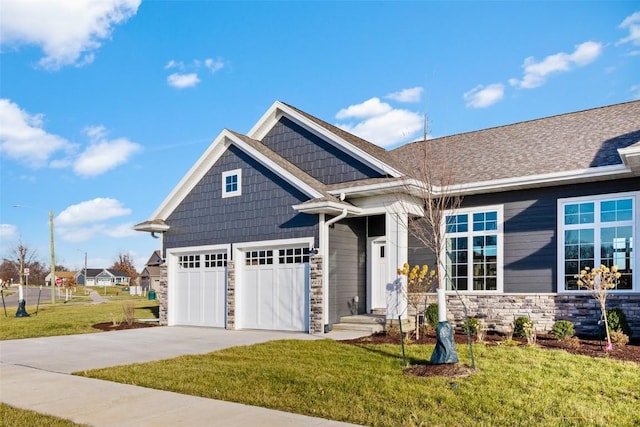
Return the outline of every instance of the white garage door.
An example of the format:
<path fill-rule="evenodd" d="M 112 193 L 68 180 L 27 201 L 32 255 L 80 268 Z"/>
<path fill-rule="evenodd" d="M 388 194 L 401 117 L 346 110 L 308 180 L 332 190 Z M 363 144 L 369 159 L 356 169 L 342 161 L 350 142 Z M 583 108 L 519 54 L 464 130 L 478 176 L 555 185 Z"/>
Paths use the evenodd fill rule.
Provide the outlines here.
<path fill-rule="evenodd" d="M 251 250 L 245 252 L 244 266 L 241 295 L 241 324 L 243 328 L 259 329 L 304 331 L 308 329 L 307 323 L 308 314 L 309 264 L 308 248 L 300 247 Z"/>
<path fill-rule="evenodd" d="M 226 275 L 227 255 L 226 251 L 213 252 L 178 255 L 175 291 L 175 324 L 182 325 L 225 327 L 226 299 Z"/>

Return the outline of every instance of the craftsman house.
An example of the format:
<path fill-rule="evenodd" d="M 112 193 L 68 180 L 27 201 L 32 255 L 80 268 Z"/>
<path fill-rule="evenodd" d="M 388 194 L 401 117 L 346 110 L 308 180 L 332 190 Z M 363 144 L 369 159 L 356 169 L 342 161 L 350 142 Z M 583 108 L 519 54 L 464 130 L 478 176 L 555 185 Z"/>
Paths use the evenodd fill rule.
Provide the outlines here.
<path fill-rule="evenodd" d="M 133 227 L 161 237 L 166 279 L 160 284 L 161 320 L 164 324 L 308 331 L 315 334 L 329 329 L 347 315 L 370 313 L 406 314 L 396 269 L 406 262 L 433 265 L 434 257 L 409 231 L 409 223 L 423 215 L 423 204 L 416 196 L 425 188 L 414 172 L 426 164 L 449 169 L 449 182 L 434 181 L 429 188 L 434 195 L 453 194 L 462 197 L 461 206 L 444 214 L 446 277 L 448 290 L 455 286 L 473 314 L 495 329 L 506 328 L 516 316 L 531 316 L 540 330 L 548 330 L 556 319 L 569 319 L 583 332 L 596 326 L 599 314 L 591 298 L 577 287 L 573 277 L 583 265 L 617 264 L 624 274 L 610 298 L 611 306 L 622 306 L 636 331 L 640 328 L 640 278 L 633 271 L 639 257 L 633 247 L 640 225 L 640 101 L 636 101 L 425 141 L 418 141 L 387 151 L 282 102 L 276 102 L 246 135 L 224 129 L 148 220 Z M 462 317 L 459 300 L 452 291 L 448 296 L 450 320 L 459 321 Z"/>

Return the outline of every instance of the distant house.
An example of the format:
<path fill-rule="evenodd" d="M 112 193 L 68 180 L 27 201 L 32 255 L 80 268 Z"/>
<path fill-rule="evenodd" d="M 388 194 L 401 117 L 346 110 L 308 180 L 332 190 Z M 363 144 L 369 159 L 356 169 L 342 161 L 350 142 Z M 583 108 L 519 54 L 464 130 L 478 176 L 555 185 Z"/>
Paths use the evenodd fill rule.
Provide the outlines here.
<path fill-rule="evenodd" d="M 390 312 L 390 292 L 398 289 L 397 269 L 405 263 L 434 265 L 436 255 L 410 233 L 410 226 L 424 216 L 424 202 L 418 197 L 427 185 L 413 173 L 424 165 L 451 169 L 451 182 L 432 182 L 431 195 L 436 198 L 448 193 L 464 197 L 458 209 L 446 211 L 441 226 L 446 244 L 441 250 L 450 321 L 463 322 L 462 296 L 472 316 L 481 317 L 491 329 L 507 330 L 517 316 L 530 316 L 539 330 L 549 330 L 557 319 L 572 320 L 579 332 L 594 332 L 601 313 L 591 297 L 577 286 L 574 275 L 586 266 L 617 264 L 623 275 L 608 301 L 610 307 L 623 307 L 635 332 L 640 330 L 640 280 L 637 244 L 640 233 L 640 100 L 446 137 L 416 141 L 388 151 L 287 104 L 276 102 L 246 135 L 224 129 L 148 220 L 133 227 L 161 238 L 167 273 L 160 294 L 168 309 L 160 314 L 162 324 L 250 329 L 294 330 L 321 333 L 354 314 Z"/>
<path fill-rule="evenodd" d="M 103 269 L 96 277 L 96 286 L 111 286 L 118 285 L 129 286 L 131 278 L 125 273 L 121 271 L 113 269 Z"/>
<path fill-rule="evenodd" d="M 55 271 L 56 282 L 58 278 L 61 280 L 61 284 L 58 286 L 73 286 L 77 284 L 76 275 L 77 277 L 77 272 L 73 271 Z M 45 278 L 45 282 L 47 286 L 50 286 L 51 276 L 50 272 Z"/>
<path fill-rule="evenodd" d="M 96 286 L 97 281 L 97 277 L 104 269 L 100 269 L 90 268 L 86 270 L 86 286 Z M 77 285 L 85 285 L 85 270 L 82 270 L 77 273 L 76 280 Z"/>
<path fill-rule="evenodd" d="M 147 262 L 144 269 L 140 275 L 140 284 L 143 290 L 147 291 L 149 290 L 153 290 L 157 292 L 160 290 L 160 267 L 164 262 L 161 256 L 161 251 L 158 250 L 153 252 L 153 253 Z"/>

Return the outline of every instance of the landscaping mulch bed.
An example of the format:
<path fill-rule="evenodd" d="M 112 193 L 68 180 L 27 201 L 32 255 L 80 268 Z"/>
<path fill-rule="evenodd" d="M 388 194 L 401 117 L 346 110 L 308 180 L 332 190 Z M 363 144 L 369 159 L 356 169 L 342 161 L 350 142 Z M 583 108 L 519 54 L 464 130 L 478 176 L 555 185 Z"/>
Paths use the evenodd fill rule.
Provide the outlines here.
<path fill-rule="evenodd" d="M 133 329 L 153 327 L 157 326 L 157 322 L 136 322 L 129 324 L 125 322 L 115 325 L 111 322 L 106 322 L 102 323 L 98 323 L 91 326 L 94 328 L 104 331 L 112 331 Z"/>
<path fill-rule="evenodd" d="M 604 346 L 606 342 L 589 337 L 582 337 L 575 340 L 558 340 L 551 334 L 538 334 L 536 346 L 540 348 L 552 350 L 564 350 L 570 353 L 592 357 L 607 357 L 618 360 L 628 361 L 640 364 L 640 341 L 636 339 L 625 346 L 615 347 L 609 352 L 604 352 Z M 431 365 L 427 364 L 407 367 L 404 371 L 406 375 L 423 376 L 442 376 L 451 378 L 467 376 L 474 372 L 469 366 L 460 364 L 453 364 Z M 342 341 L 342 342 L 355 345 L 364 344 L 399 344 L 400 337 L 381 332 L 360 338 Z M 505 340 L 505 336 L 495 333 L 489 333 L 483 343 L 490 346 L 501 345 L 500 343 Z M 418 340 L 413 339 L 409 345 L 435 344 L 436 338 L 434 332 L 424 335 Z M 462 333 L 456 333 L 454 337 L 457 344 L 467 344 L 467 336 Z M 514 338 L 520 345 L 527 346 L 526 339 Z"/>

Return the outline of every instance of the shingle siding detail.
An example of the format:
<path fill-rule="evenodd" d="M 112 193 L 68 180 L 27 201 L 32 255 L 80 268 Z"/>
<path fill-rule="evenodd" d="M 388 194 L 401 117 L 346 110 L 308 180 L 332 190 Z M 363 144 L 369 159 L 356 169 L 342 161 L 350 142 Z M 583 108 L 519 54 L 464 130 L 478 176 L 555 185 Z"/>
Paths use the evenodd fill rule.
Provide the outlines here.
<path fill-rule="evenodd" d="M 294 212 L 291 206 L 310 199 L 306 195 L 236 147 L 232 145 L 185 198 L 169 217 L 166 222 L 171 228 L 164 236 L 165 249 L 169 248 L 294 238 L 308 237 L 313 236 L 317 243 L 318 235 L 318 225 L 317 216 Z M 235 169 L 242 169 L 242 194 L 236 197 L 222 198 L 222 172 Z"/>
<path fill-rule="evenodd" d="M 327 185 L 363 179 L 383 177 L 383 175 L 363 163 L 358 161 L 343 151 L 319 137 L 313 134 L 284 116 L 262 140 L 263 144 L 319 181 Z"/>

